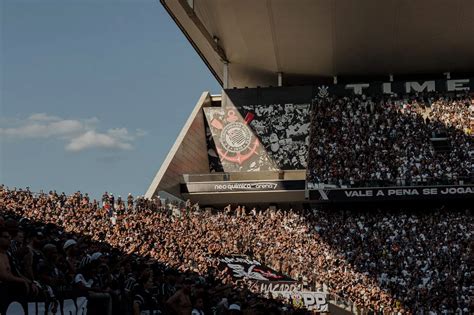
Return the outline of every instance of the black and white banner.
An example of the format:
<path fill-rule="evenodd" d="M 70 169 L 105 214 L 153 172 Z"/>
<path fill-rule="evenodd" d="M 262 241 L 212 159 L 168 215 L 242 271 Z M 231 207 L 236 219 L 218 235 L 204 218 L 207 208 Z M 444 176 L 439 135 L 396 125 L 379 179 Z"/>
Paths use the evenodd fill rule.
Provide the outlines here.
<path fill-rule="evenodd" d="M 226 93 L 236 107 L 251 104 L 260 104 L 264 105 L 289 103 L 296 104 L 310 103 L 313 98 L 324 98 L 332 95 L 337 96 L 360 95 L 388 95 L 395 94 L 400 95 L 416 93 L 433 92 L 447 93 L 448 92 L 474 92 L 474 77 L 462 77 L 464 78 L 446 79 L 411 80 L 388 82 L 359 82 L 344 84 L 334 84 L 306 86 L 282 87 L 276 87 L 244 89 L 227 89 Z"/>
<path fill-rule="evenodd" d="M 77 297 L 63 300 L 58 300 L 59 304 L 54 307 L 51 303 L 47 303 L 42 301 L 30 301 L 20 298 L 4 303 L 0 303 L 2 307 L 0 310 L 0 314 L 11 315 L 22 315 L 26 314 L 31 315 L 42 315 L 46 314 L 63 315 L 87 315 L 87 307 L 88 301 L 86 297 Z"/>
<path fill-rule="evenodd" d="M 219 269 L 224 271 L 227 267 L 228 272 L 236 279 L 246 279 L 259 281 L 272 282 L 285 282 L 296 283 L 296 281 L 262 264 L 257 261 L 250 258 L 246 256 L 225 256 L 219 258 Z"/>
<path fill-rule="evenodd" d="M 231 274 L 234 279 L 244 279 L 251 280 L 253 284 L 252 288 L 258 291 L 274 298 L 282 298 L 296 305 L 307 309 L 321 312 L 328 311 L 328 306 L 326 294 L 321 292 L 303 291 L 302 284 L 278 272 L 267 266 L 263 265 L 259 262 L 246 256 L 225 256 L 219 258 L 219 270 L 226 270 Z"/>
<path fill-rule="evenodd" d="M 257 191 L 261 192 L 274 191 L 303 190 L 305 190 L 305 180 L 276 180 L 274 181 L 230 181 L 208 182 L 201 182 L 203 183 L 195 182 L 181 184 L 181 192 L 184 193 L 221 192 L 253 192 Z"/>
<path fill-rule="evenodd" d="M 249 124 L 255 134 L 260 140 L 271 158 L 276 164 L 279 169 L 306 169 L 307 165 L 307 154 L 309 142 L 310 120 L 310 102 L 303 104 L 294 104 L 290 103 L 280 104 L 247 104 L 242 106 L 236 107 L 244 118 L 250 116 L 254 118 Z"/>
<path fill-rule="evenodd" d="M 259 286 L 259 291 L 267 296 L 271 296 L 275 299 L 280 299 L 282 298 L 295 305 L 311 310 L 322 312 L 328 311 L 327 294 L 322 292 L 304 291 L 302 283 L 296 282 L 259 282 L 254 285 Z"/>
<path fill-rule="evenodd" d="M 294 305 L 300 306 L 305 308 L 311 311 L 323 312 L 327 312 L 328 308 L 327 295 L 321 292 L 303 291 L 274 291 L 270 293 L 274 299 L 283 298 L 289 301 Z"/>
<path fill-rule="evenodd" d="M 430 200 L 465 199 L 474 198 L 474 185 L 463 185 L 461 186 L 428 186 L 406 187 L 393 187 L 371 188 L 332 189 L 315 189 L 309 190 L 309 199 L 313 201 L 327 202 L 336 201 L 383 201 L 406 200 Z"/>

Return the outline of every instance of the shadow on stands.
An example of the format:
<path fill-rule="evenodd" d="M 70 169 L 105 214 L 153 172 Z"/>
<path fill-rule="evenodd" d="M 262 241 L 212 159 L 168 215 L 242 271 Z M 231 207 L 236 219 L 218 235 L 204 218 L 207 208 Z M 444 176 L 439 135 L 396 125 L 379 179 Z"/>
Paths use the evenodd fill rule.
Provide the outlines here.
<path fill-rule="evenodd" d="M 209 269 L 207 274 L 203 275 L 190 270 L 178 270 L 152 258 L 147 254 L 141 255 L 133 254 L 132 247 L 128 253 L 113 247 L 105 242 L 105 238 L 113 236 L 101 233 L 102 240 L 94 240 L 89 236 L 68 231 L 58 225 L 31 220 L 3 208 L 0 212 L 0 250 L 7 255 L 14 279 L 0 281 L 0 314 L 105 314 L 192 314 L 249 314 L 306 314 L 306 311 L 297 309 L 280 301 L 271 300 L 249 291 L 240 283 L 233 282 L 232 278 L 216 269 Z M 39 208 L 33 211 L 32 215 L 43 210 Z M 147 236 L 138 234 L 138 239 Z"/>

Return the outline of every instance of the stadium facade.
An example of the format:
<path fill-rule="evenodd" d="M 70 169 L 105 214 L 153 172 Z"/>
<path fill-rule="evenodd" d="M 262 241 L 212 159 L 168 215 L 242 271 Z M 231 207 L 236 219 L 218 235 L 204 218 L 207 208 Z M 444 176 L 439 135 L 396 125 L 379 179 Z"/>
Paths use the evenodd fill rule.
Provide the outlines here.
<path fill-rule="evenodd" d="M 377 181 L 361 186 L 345 183 L 312 182 L 308 177 L 311 146 L 322 134 L 312 123 L 312 112 L 316 104 L 335 98 L 381 98 L 407 95 L 464 94 L 474 93 L 474 43 L 471 38 L 474 30 L 474 2 L 469 0 L 450 1 L 434 0 L 413 1 L 403 0 L 383 1 L 371 0 L 355 1 L 345 0 L 323 1 L 280 1 L 160 0 L 162 4 L 223 88 L 221 95 L 202 94 L 146 193 L 149 199 L 163 191 L 183 199 L 197 199 L 201 204 L 214 205 L 232 203 L 285 203 L 294 204 L 348 201 L 423 200 L 449 199 L 472 200 L 474 189 L 471 169 L 467 170 L 468 176 L 459 176 L 449 181 L 424 179 L 419 181 L 388 183 Z M 449 147 L 450 135 L 431 135 L 429 141 L 434 152 L 444 144 Z M 472 133 L 459 135 L 471 145 Z"/>

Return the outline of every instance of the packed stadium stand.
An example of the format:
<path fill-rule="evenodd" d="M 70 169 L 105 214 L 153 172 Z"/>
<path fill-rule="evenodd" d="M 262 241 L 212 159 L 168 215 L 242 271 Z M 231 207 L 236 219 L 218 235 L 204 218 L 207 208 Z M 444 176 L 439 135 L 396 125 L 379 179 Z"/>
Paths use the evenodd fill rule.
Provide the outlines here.
<path fill-rule="evenodd" d="M 77 294 L 87 296 L 89 313 L 116 314 L 139 314 L 138 310 L 159 311 L 163 314 L 191 314 L 192 307 L 207 314 L 227 314 L 226 306 L 237 305 L 251 315 L 269 312 L 291 314 L 302 306 L 295 300 L 269 300 L 247 281 L 232 277 L 227 268 L 236 268 L 234 272 L 247 272 L 231 264 L 219 270 L 219 257 L 228 257 L 236 253 L 244 254 L 273 269 L 275 274 L 283 274 L 302 282 L 306 290 L 316 290 L 339 297 L 359 313 L 424 313 L 469 314 L 472 310 L 472 251 L 474 224 L 472 208 L 452 209 L 448 208 L 383 210 L 323 210 L 301 211 L 231 207 L 212 213 L 189 205 L 173 209 L 148 200 L 112 201 L 111 195 L 105 193 L 102 204 L 78 192 L 69 196 L 54 193 L 34 195 L 27 190 L 12 190 L 2 187 L 0 194 L 0 223 L 2 264 L 6 256 L 12 272 L 1 271 L 2 297 L 45 298 L 47 307 L 58 310 L 58 300 Z M 9 305 L 1 305 L 3 311 Z"/>
<path fill-rule="evenodd" d="M 466 93 L 458 95 L 407 95 L 403 97 L 384 97 L 380 99 L 367 96 L 336 97 L 320 98 L 315 101 L 312 113 L 312 137 L 309 153 L 308 184 L 328 184 L 351 187 L 366 186 L 402 186 L 444 184 L 459 184 L 459 182 L 472 182 L 474 149 L 473 145 L 474 99 Z M 445 146 L 440 146 L 438 142 L 444 142 Z"/>

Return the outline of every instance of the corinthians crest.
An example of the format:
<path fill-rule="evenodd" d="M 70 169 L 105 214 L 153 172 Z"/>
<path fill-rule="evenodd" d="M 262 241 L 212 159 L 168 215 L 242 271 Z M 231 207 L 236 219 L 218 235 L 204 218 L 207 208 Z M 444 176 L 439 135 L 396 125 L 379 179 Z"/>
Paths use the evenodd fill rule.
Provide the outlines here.
<path fill-rule="evenodd" d="M 325 85 L 318 87 L 318 91 L 317 96 L 318 94 L 319 98 L 327 98 L 329 95 L 328 86 L 323 86 Z"/>
<path fill-rule="evenodd" d="M 240 122 L 234 122 L 225 126 L 222 131 L 220 139 L 223 149 L 228 152 L 239 153 L 245 150 L 250 147 L 251 141 L 251 134 L 248 129 L 246 125 Z"/>
<path fill-rule="evenodd" d="M 203 108 L 215 143 L 215 148 L 221 161 L 224 171 L 246 171 L 273 170 L 274 166 L 264 149 L 259 140 L 254 134 L 250 126 L 249 126 L 254 117 L 254 113 L 248 113 L 244 120 L 239 112 L 235 107 L 217 108 Z"/>
<path fill-rule="evenodd" d="M 229 110 L 223 120 L 214 119 L 211 121 L 211 125 L 216 128 L 221 130 L 219 141 L 222 147 L 217 147 L 217 151 L 222 158 L 230 162 L 237 163 L 241 165 L 256 153 L 256 150 L 259 146 L 259 141 L 253 135 L 248 125 L 251 121 L 253 119 L 249 116 L 244 122 L 238 121 L 239 119 L 234 110 Z"/>

